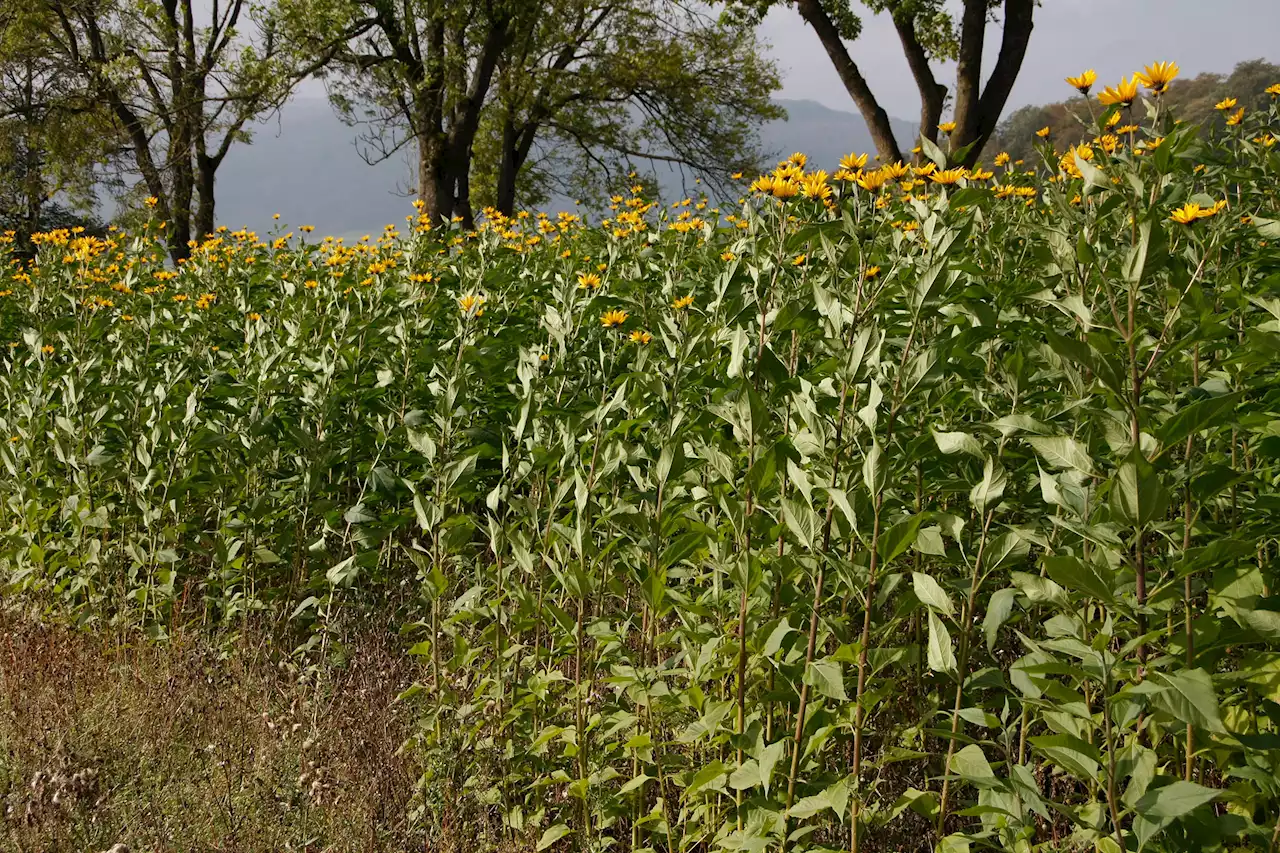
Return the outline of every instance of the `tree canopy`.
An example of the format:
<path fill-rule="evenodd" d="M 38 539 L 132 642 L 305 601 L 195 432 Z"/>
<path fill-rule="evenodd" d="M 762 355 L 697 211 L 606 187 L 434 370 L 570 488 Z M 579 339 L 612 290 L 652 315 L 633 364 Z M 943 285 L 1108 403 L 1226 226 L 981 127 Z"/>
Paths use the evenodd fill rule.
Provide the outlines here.
<path fill-rule="evenodd" d="M 0 12 L 0 232 L 12 230 L 23 253 L 31 252 L 30 235 L 34 232 L 94 222 L 88 215 L 104 165 L 119 151 L 123 142 L 102 105 L 77 84 L 66 63 L 41 34 L 41 9 L 13 5 Z"/>
<path fill-rule="evenodd" d="M 676 0 L 487 0 L 466 6 L 429 0 L 391 4 L 381 0 L 287 0 L 296 40 L 309 52 L 333 50 L 334 60 L 324 71 L 333 102 L 350 121 L 364 125 L 368 155 L 381 159 L 412 146 L 417 161 L 415 190 L 430 221 L 457 216 L 469 223 L 476 202 L 510 212 L 518 202 L 537 203 L 556 190 L 600 194 L 643 162 L 666 161 L 691 169 L 715 182 L 759 162 L 754 130 L 760 122 L 783 114 L 769 99 L 780 80 L 747 22 L 724 20 Z"/>
<path fill-rule="evenodd" d="M 84 95 L 105 107 L 126 139 L 140 184 L 169 228 L 171 252 L 176 260 L 187 256 L 190 241 L 212 232 L 215 222 L 215 175 L 235 143 L 248 140 L 247 124 L 282 104 L 296 84 L 328 59 L 322 54 L 303 57 L 289 50 L 280 36 L 275 6 L 239 0 L 214 0 L 208 5 L 191 0 L 35 0 L 42 13 L 41 35 L 75 78 Z"/>

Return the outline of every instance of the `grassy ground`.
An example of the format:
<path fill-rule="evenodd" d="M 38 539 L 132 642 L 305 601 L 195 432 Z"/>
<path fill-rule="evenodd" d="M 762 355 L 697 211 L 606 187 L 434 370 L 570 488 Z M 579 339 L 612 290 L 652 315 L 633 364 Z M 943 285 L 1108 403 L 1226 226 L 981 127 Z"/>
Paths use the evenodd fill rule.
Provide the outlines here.
<path fill-rule="evenodd" d="M 391 700 L 406 682 L 403 660 L 376 642 L 356 648 L 348 664 L 318 687 L 291 665 L 272 665 L 259 645 L 241 640 L 230 654 L 180 635 L 164 648 L 37 624 L 0 614 L 0 849 L 17 852 L 104 851 L 122 843 L 132 851 L 363 851 L 425 849 L 421 828 L 413 821 L 415 783 L 421 771 L 398 752 L 412 728 L 408 714 Z"/>

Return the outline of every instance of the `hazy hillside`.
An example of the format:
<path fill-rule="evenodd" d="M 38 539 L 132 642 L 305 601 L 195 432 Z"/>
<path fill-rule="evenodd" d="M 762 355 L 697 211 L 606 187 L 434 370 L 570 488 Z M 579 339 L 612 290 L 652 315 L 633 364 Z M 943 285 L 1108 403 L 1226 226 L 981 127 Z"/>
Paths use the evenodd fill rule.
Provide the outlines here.
<path fill-rule="evenodd" d="M 218 221 L 232 227 L 247 226 L 264 233 L 271 229 L 273 212 L 289 225 L 314 224 L 319 232 L 346 236 L 375 232 L 390 222 L 401 222 L 411 206 L 405 191 L 411 176 L 409 154 L 371 166 L 361 158 L 355 130 L 342 124 L 323 99 L 297 98 L 288 105 L 280 117 L 256 128 L 252 144 L 232 150 L 218 176 Z M 762 130 L 763 149 L 783 156 L 797 150 L 806 152 L 818 164 L 831 170 L 845 152 L 874 150 L 864 122 L 857 114 L 829 109 L 813 101 L 781 101 L 788 112 L 789 120 L 769 123 Z M 660 171 L 659 178 L 672 196 L 682 193 L 680 177 L 674 172 Z M 912 122 L 895 120 L 895 131 L 904 145 L 916 131 Z"/>

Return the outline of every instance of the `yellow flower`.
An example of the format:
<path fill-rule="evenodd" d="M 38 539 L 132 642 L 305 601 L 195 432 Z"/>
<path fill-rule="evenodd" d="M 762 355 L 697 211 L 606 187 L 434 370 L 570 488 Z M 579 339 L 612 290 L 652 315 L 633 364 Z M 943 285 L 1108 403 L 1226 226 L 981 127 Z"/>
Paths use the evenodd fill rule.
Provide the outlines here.
<path fill-rule="evenodd" d="M 885 175 L 886 180 L 895 179 L 899 179 L 907 175 L 911 172 L 911 167 L 900 161 L 883 166 L 879 171 Z"/>
<path fill-rule="evenodd" d="M 603 327 L 608 328 L 622 325 L 628 318 L 628 313 L 619 309 L 615 309 L 607 312 L 601 316 L 601 323 Z"/>
<path fill-rule="evenodd" d="M 864 279 L 870 279 L 878 276 L 881 271 L 881 267 L 873 265 L 867 268 L 864 274 Z"/>
<path fill-rule="evenodd" d="M 807 259 L 807 254 L 802 253 L 793 258 L 792 263 L 793 266 L 799 266 L 804 264 Z"/>
<path fill-rule="evenodd" d="M 483 312 L 483 306 L 486 300 L 484 296 L 475 294 L 467 294 L 457 299 L 459 307 L 463 315 L 479 317 Z"/>
<path fill-rule="evenodd" d="M 732 174 L 730 179 L 737 180 L 741 180 L 743 177 L 743 172 L 739 171 Z"/>
<path fill-rule="evenodd" d="M 149 208 L 154 208 L 158 205 L 159 201 L 157 197 L 153 196 L 150 196 L 145 199 L 145 205 Z"/>
<path fill-rule="evenodd" d="M 1199 218 L 1208 218 L 1216 215 L 1226 209 L 1227 205 L 1226 199 L 1215 202 L 1211 207 L 1201 209 L 1198 215 Z"/>
<path fill-rule="evenodd" d="M 1064 78 L 1067 83 L 1078 90 L 1082 95 L 1087 95 L 1097 79 L 1096 72 L 1092 69 L 1088 69 L 1079 76 Z"/>
<path fill-rule="evenodd" d="M 803 169 L 807 162 L 807 156 L 801 152 L 795 152 L 790 156 L 786 162 L 793 164 Z"/>
<path fill-rule="evenodd" d="M 1238 126 L 1243 120 L 1245 108 L 1241 106 L 1238 110 L 1226 119 L 1226 124 L 1229 126 Z"/>
<path fill-rule="evenodd" d="M 1158 62 L 1146 66 L 1143 71 L 1135 74 L 1135 80 L 1147 88 L 1157 93 L 1161 93 L 1167 90 L 1169 83 L 1179 74 L 1179 66 L 1173 62 Z"/>
<path fill-rule="evenodd" d="M 1121 117 L 1121 113 L 1117 112 L 1108 117 L 1104 125 L 1109 128 L 1114 127 L 1119 124 Z"/>
<path fill-rule="evenodd" d="M 42 352 L 46 355 L 51 355 L 55 353 L 55 347 L 51 345 L 46 345 L 42 347 Z"/>
<path fill-rule="evenodd" d="M 1231 110 L 1237 106 L 1237 99 L 1233 97 L 1228 97 L 1215 104 L 1215 109 L 1221 111 Z"/>
<path fill-rule="evenodd" d="M 1085 144 L 1081 144 L 1070 148 L 1061 156 L 1059 163 L 1059 169 L 1072 177 L 1076 178 L 1083 177 L 1077 164 L 1077 160 L 1093 160 L 1094 153 L 1091 147 Z"/>
<path fill-rule="evenodd" d="M 1011 158 L 1008 152 L 1001 152 L 996 155 L 994 161 L 995 165 L 999 167 L 1007 166 L 1009 163 Z"/>
<path fill-rule="evenodd" d="M 691 294 L 675 299 L 671 304 L 672 309 L 677 311 L 689 308 L 693 304 L 694 298 Z"/>
<path fill-rule="evenodd" d="M 549 354 L 545 353 L 539 354 L 539 361 L 544 363 L 549 361 Z"/>
<path fill-rule="evenodd" d="M 865 167 L 868 157 L 867 153 L 859 154 L 850 153 L 842 157 L 840 161 L 840 167 L 845 170 L 855 172 Z"/>
<path fill-rule="evenodd" d="M 629 338 L 632 343 L 647 344 L 652 341 L 652 334 L 646 331 L 635 330 L 631 333 Z"/>
<path fill-rule="evenodd" d="M 726 251 L 721 254 L 721 260 L 727 262 L 735 260 L 736 256 L 732 251 Z"/>
<path fill-rule="evenodd" d="M 891 178 L 890 173 L 884 168 L 862 173 L 858 178 L 856 182 L 858 186 L 867 191 L 874 192 L 878 190 L 888 183 Z"/>
<path fill-rule="evenodd" d="M 795 181 L 776 177 L 773 181 L 772 194 L 776 199 L 785 200 L 793 197 L 799 192 L 799 186 Z"/>
<path fill-rule="evenodd" d="M 577 278 L 579 287 L 585 289 L 598 289 L 601 285 L 601 279 L 599 275 L 595 273 L 580 273 Z"/>
<path fill-rule="evenodd" d="M 914 172 L 917 176 L 924 177 L 930 176 L 932 174 L 938 169 L 935 163 L 930 162 L 918 167 L 914 167 Z"/>
<path fill-rule="evenodd" d="M 1136 78 L 1131 81 L 1122 77 L 1120 82 L 1115 88 L 1107 87 L 1099 96 L 1099 101 L 1103 106 L 1121 105 L 1128 107 L 1136 100 L 1138 93 L 1138 82 Z"/>
<path fill-rule="evenodd" d="M 802 191 L 806 197 L 825 201 L 831 197 L 833 191 L 827 182 L 828 177 L 826 171 L 820 170 L 804 176 L 801 180 Z"/>
<path fill-rule="evenodd" d="M 247 319 L 254 322 L 262 320 L 261 314 L 255 312 L 251 312 L 247 314 Z"/>
<path fill-rule="evenodd" d="M 937 171 L 930 175 L 931 180 L 936 183 L 946 185 L 951 185 L 968 176 L 967 170 L 962 167 L 958 167 L 952 169 Z"/>
<path fill-rule="evenodd" d="M 1267 87 L 1264 91 L 1270 95 L 1280 97 L 1280 82 Z"/>
<path fill-rule="evenodd" d="M 1046 126 L 1035 132 L 1036 136 L 1043 139 L 1048 137 L 1050 133 L 1050 126 Z"/>
<path fill-rule="evenodd" d="M 950 122 L 945 122 L 938 125 L 938 130 L 943 133 L 948 134 L 952 133 L 956 128 L 956 122 L 952 121 Z"/>
<path fill-rule="evenodd" d="M 1174 210 L 1170 217 L 1172 221 L 1182 224 L 1190 225 L 1201 217 L 1202 209 L 1200 205 L 1194 202 L 1189 202 L 1181 207 Z"/>

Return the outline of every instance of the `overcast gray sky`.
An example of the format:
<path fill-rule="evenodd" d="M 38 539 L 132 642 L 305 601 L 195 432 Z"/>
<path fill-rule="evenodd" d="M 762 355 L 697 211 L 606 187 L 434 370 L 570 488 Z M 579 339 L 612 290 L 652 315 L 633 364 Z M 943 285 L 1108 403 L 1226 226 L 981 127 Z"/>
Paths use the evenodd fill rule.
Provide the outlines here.
<path fill-rule="evenodd" d="M 1175 60 L 1187 77 L 1206 71 L 1227 72 L 1240 60 L 1258 58 L 1280 61 L 1280 0 L 1046 0 L 1036 13 L 1029 52 L 1009 102 L 1009 110 L 1027 104 L 1064 100 L 1073 94 L 1062 79 L 1091 67 L 1099 73 L 1099 84 L 1110 84 L 1153 61 Z M 761 33 L 771 44 L 784 73 L 783 99 L 807 98 L 841 110 L 855 110 L 817 38 L 794 9 L 776 8 L 766 19 Z M 849 49 L 882 105 L 894 116 L 911 119 L 918 115 L 919 99 L 891 22 L 885 15 L 864 18 L 864 32 Z M 987 37 L 988 56 L 984 70 L 990 68 L 999 44 L 999 28 L 990 26 Z M 954 77 L 945 73 L 939 80 L 950 85 Z"/>

